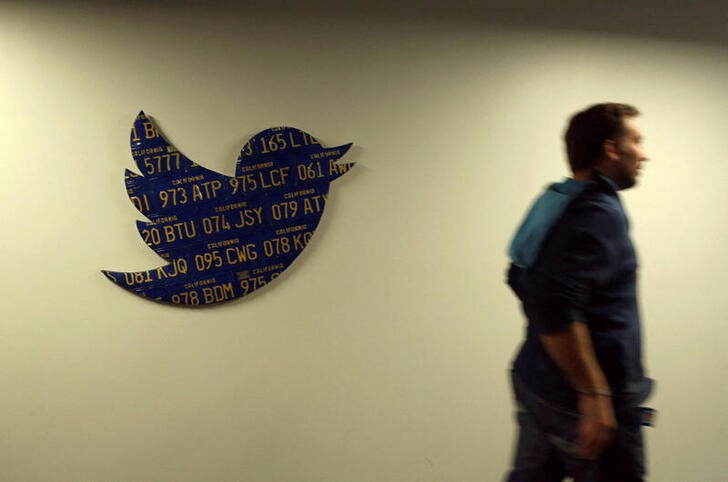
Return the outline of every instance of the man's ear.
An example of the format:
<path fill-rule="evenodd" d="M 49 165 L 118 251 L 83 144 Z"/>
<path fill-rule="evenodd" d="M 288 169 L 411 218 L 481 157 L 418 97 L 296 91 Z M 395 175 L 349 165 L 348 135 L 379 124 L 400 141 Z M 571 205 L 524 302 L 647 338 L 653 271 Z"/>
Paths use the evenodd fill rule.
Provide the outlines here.
<path fill-rule="evenodd" d="M 615 160 L 613 161 L 619 160 L 620 156 L 620 151 L 617 145 L 615 140 L 608 139 L 603 142 L 603 150 L 606 157 L 610 160 Z"/>

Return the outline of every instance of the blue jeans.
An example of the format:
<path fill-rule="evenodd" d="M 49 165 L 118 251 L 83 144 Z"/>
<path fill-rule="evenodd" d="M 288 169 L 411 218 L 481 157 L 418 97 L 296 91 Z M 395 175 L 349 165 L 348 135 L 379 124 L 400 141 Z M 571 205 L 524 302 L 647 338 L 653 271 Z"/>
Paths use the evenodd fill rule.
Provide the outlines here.
<path fill-rule="evenodd" d="M 513 374 L 513 388 L 518 408 L 517 413 L 519 432 L 513 467 L 507 478 L 507 482 L 559 482 L 569 475 L 576 482 L 643 482 L 645 472 L 643 440 L 637 408 L 616 412 L 618 427 L 611 445 L 606 449 L 598 460 L 586 459 L 579 456 L 576 442 L 578 430 L 579 414 L 556 406 L 532 393 L 517 376 Z"/>

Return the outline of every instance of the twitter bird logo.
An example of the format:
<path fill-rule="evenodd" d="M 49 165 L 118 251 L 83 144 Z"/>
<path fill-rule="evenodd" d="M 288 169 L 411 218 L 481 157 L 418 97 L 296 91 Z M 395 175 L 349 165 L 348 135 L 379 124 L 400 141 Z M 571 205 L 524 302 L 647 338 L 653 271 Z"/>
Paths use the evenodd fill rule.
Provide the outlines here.
<path fill-rule="evenodd" d="M 320 220 L 327 202 L 330 183 L 347 172 L 355 163 L 337 163 L 350 147 L 352 143 L 326 149 L 309 133 L 290 127 L 273 127 L 258 133 L 243 146 L 237 161 L 235 178 L 219 174 L 191 161 L 161 135 L 152 121 L 141 111 L 135 120 L 130 137 L 131 151 L 141 175 L 126 169 L 125 176 L 126 191 L 133 204 L 149 221 L 137 221 L 137 228 L 145 243 L 167 262 L 164 266 L 145 271 L 131 272 L 101 271 L 113 282 L 130 291 L 153 300 L 182 305 L 207 305 L 245 296 L 270 283 L 295 260 L 308 244 Z"/>

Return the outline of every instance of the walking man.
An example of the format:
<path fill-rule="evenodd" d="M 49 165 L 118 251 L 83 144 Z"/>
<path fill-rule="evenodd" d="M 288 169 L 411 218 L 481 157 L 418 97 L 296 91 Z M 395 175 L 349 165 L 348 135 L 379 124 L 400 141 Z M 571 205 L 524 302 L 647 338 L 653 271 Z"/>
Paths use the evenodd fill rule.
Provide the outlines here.
<path fill-rule="evenodd" d="M 557 482 L 570 475 L 577 482 L 597 481 L 622 482 L 642 481 L 645 471 L 639 406 L 651 393 L 652 381 L 644 375 L 641 358 L 641 325 L 637 299 L 636 256 L 629 234 L 629 223 L 617 191 L 634 187 L 646 156 L 642 146 L 642 135 L 636 121 L 639 111 L 627 104 L 607 103 L 591 106 L 572 117 L 564 138 L 573 177 L 549 186 L 533 205 L 515 235 L 509 250 L 511 260 L 507 281 L 519 299 L 528 322 L 524 341 L 513 363 L 512 379 L 516 402 L 519 433 L 513 466 L 507 479 L 512 482 Z"/>

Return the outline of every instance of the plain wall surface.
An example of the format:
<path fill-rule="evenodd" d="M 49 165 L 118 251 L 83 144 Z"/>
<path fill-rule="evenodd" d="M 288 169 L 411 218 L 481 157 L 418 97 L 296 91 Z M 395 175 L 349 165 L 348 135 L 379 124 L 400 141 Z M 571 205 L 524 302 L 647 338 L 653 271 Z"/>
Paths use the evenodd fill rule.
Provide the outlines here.
<path fill-rule="evenodd" d="M 0 481 L 496 481 L 509 465 L 514 429 L 507 371 L 525 325 L 516 300 L 504 283 L 506 245 L 529 204 L 546 184 L 567 175 L 561 139 L 568 115 L 591 103 L 609 100 L 637 104 L 650 158 L 635 189 L 622 193 L 639 256 L 646 367 L 659 383 L 650 404 L 660 410 L 659 426 L 646 432 L 651 481 L 722 481 L 726 474 L 728 302 L 726 158 L 728 56 L 724 44 L 440 19 L 353 15 L 339 17 L 261 9 L 203 9 L 96 4 L 0 4 L 0 196 L 2 321 L 0 327 Z M 326 145 L 355 144 L 345 159 L 358 165 L 332 185 L 327 210 L 310 246 L 282 278 L 249 298 L 204 309 L 184 309 L 149 302 L 109 283 L 100 269 L 130 271 L 157 267 L 160 259 L 139 238 L 133 222 L 140 217 L 126 196 L 122 172 L 135 168 L 128 146 L 130 126 L 142 108 L 181 152 L 207 167 L 232 176 L 238 151 L 252 134 L 270 126 L 287 125 L 307 130 Z"/>

